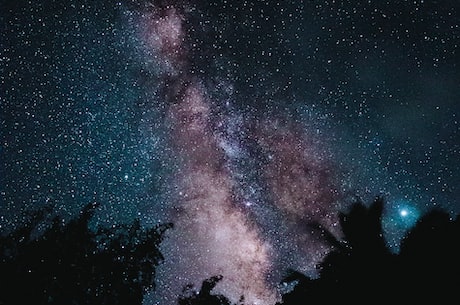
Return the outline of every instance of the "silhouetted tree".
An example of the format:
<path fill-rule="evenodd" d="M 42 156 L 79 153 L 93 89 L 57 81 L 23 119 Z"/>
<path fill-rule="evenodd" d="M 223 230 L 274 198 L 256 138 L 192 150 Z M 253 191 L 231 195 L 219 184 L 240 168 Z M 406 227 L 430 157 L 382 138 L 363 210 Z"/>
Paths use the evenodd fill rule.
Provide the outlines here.
<path fill-rule="evenodd" d="M 424 301 L 431 296 L 436 298 L 436 302 L 440 304 L 445 303 L 458 302 L 458 284 L 460 280 L 460 222 L 458 217 L 454 220 L 446 213 L 438 209 L 434 209 L 422 217 L 402 241 L 400 249 L 399 262 L 399 271 L 398 275 L 401 287 L 407 286 L 409 282 L 414 289 L 414 295 L 420 301 Z M 411 292 L 406 289 L 402 289 L 406 294 Z"/>
<path fill-rule="evenodd" d="M 33 232 L 44 217 L 44 212 L 37 213 L 29 224 L 5 236 L 0 237 L 0 304 L 10 305 L 17 304 L 123 304 L 127 305 L 142 304 L 144 292 L 154 286 L 155 267 L 161 262 L 163 258 L 158 248 L 164 233 L 171 225 L 159 225 L 150 229 L 142 229 L 138 221 L 128 225 L 122 225 L 109 229 L 100 229 L 94 232 L 88 228 L 88 223 L 94 213 L 95 205 L 88 205 L 77 218 L 65 224 L 58 218 L 54 219 L 49 229 L 42 234 L 34 236 Z"/>
<path fill-rule="evenodd" d="M 211 293 L 214 288 L 221 279 L 222 281 L 222 276 L 214 276 L 210 278 L 203 281 L 200 291 L 196 291 L 192 285 L 189 285 L 184 288 L 183 293 L 178 300 L 178 305 L 231 305 L 231 302 L 224 296 L 220 294 L 213 294 Z"/>
<path fill-rule="evenodd" d="M 434 209 L 419 220 L 402 241 L 400 254 L 391 254 L 384 240 L 381 222 L 384 201 L 379 198 L 368 207 L 360 202 L 355 203 L 348 212 L 340 215 L 340 222 L 344 235 L 343 240 L 335 240 L 329 236 L 333 249 L 320 265 L 320 273 L 318 278 L 313 279 L 296 272 L 287 277 L 285 281 L 297 281 L 295 289 L 284 295 L 281 303 L 285 305 L 302 304 L 378 304 L 395 303 L 424 304 L 428 302 L 443 304 L 457 300 L 455 293 L 460 274 L 460 219 L 453 220 L 444 212 Z"/>
<path fill-rule="evenodd" d="M 363 203 L 358 202 L 351 206 L 349 211 L 338 216 L 344 236 L 343 240 L 337 240 L 331 234 L 325 235 L 331 244 L 333 249 L 319 266 L 319 278 L 311 279 L 299 273 L 294 273 L 287 278 L 288 282 L 294 280 L 298 283 L 293 291 L 283 296 L 283 304 L 302 304 L 307 302 L 317 304 L 349 303 L 353 304 L 372 301 L 365 298 L 368 294 L 379 295 L 383 289 L 382 285 L 391 275 L 391 267 L 393 256 L 387 247 L 384 239 L 381 224 L 381 220 L 383 205 L 383 200 L 379 198 L 367 208 Z"/>

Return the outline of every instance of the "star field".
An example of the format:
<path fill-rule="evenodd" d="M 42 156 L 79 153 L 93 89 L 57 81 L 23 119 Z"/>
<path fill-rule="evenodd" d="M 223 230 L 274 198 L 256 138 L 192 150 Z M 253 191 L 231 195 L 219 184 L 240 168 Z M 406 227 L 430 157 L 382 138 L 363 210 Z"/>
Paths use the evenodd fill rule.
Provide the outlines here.
<path fill-rule="evenodd" d="M 26 223 L 31 211 L 51 207 L 52 214 L 71 220 L 87 203 L 100 203 L 92 226 L 110 226 L 139 218 L 144 227 L 167 222 L 175 223 L 161 247 L 166 260 L 158 268 L 157 289 L 145 295 L 145 304 L 173 305 L 185 285 L 199 286 L 207 277 L 223 275 L 215 290 L 236 303 L 243 294 L 248 304 L 275 304 L 283 288 L 278 284 L 290 268 L 314 277 L 317 265 L 331 249 L 320 230 L 327 230 L 338 238 L 342 237 L 337 214 L 358 198 L 367 203 L 379 195 L 385 198 L 383 226 L 388 248 L 397 253 L 400 240 L 425 212 L 436 207 L 458 215 L 460 147 L 459 124 L 459 74 L 460 4 L 454 0 L 397 2 L 393 1 L 124 1 L 0 1 L 0 144 L 0 229 L 5 233 Z"/>

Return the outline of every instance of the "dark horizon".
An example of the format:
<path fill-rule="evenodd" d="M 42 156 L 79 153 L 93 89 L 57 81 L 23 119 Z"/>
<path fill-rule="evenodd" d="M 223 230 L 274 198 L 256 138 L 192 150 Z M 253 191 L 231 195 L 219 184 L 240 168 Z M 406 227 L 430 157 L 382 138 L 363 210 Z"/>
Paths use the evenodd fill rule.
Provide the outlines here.
<path fill-rule="evenodd" d="M 36 212 L 30 224 L 0 238 L 0 304 L 62 304 L 72 302 L 76 304 L 121 304 L 142 305 L 146 294 L 158 293 L 156 285 L 156 269 L 165 259 L 159 249 L 167 230 L 174 230 L 174 224 L 163 224 L 151 229 L 142 229 L 138 220 L 129 225 L 91 230 L 88 225 L 97 206 L 89 204 L 77 219 L 65 224 L 57 218 L 39 235 L 33 233 L 46 219 L 44 213 Z M 344 303 L 365 304 L 369 302 L 390 303 L 397 297 L 400 301 L 423 302 L 429 297 L 437 302 L 452 301 L 452 293 L 456 286 L 455 278 L 460 270 L 459 250 L 460 230 L 460 215 L 453 219 L 445 212 L 436 208 L 423 215 L 402 240 L 401 251 L 394 255 L 383 239 L 381 218 L 385 203 L 383 198 L 378 198 L 368 205 L 358 201 L 339 217 L 344 233 L 343 238 L 337 240 L 331 232 L 322 231 L 333 248 L 318 266 L 319 277 L 312 278 L 296 270 L 284 270 L 285 276 L 279 284 L 282 288 L 277 305 L 303 304 L 307 301 L 317 304 L 329 304 Z M 214 289 L 224 277 L 217 274 L 205 280 L 199 288 L 190 283 L 183 287 L 182 292 L 172 304 L 187 305 L 247 305 L 243 294 L 237 303 L 232 303 L 224 294 L 216 293 Z"/>

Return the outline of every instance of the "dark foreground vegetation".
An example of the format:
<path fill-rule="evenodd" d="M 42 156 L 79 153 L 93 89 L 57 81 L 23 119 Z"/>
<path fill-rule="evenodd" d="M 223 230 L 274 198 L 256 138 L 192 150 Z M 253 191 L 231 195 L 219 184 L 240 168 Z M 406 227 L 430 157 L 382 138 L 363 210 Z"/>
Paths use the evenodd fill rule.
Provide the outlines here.
<path fill-rule="evenodd" d="M 88 223 L 93 215 L 95 206 L 90 206 L 85 208 L 78 218 L 64 225 L 57 217 L 45 233 L 34 238 L 34 230 L 43 220 L 46 212 L 36 213 L 29 225 L 0 238 L 0 305 L 9 305 L 49 304 L 58 305 L 88 304 L 109 305 L 130 305 L 141 304 L 145 290 L 154 287 L 155 268 L 163 259 L 159 248 L 164 232 L 171 225 L 162 225 L 149 229 L 143 229 L 137 221 L 129 225 L 119 226 L 94 232 L 88 228 Z"/>
<path fill-rule="evenodd" d="M 379 198 L 368 208 L 361 204 L 357 204 L 345 215 L 341 215 L 341 223 L 345 237 L 343 241 L 337 241 L 331 238 L 335 248 L 322 263 L 319 279 L 311 279 L 295 272 L 288 280 L 298 281 L 298 285 L 291 293 L 284 295 L 282 303 L 286 305 L 301 304 L 449 304 L 459 302 L 458 287 L 460 280 L 460 218 L 451 219 L 447 213 L 435 209 L 424 215 L 408 233 L 403 240 L 398 254 L 392 254 L 385 245 L 382 232 L 381 221 L 383 201 Z"/>
<path fill-rule="evenodd" d="M 140 305 L 145 291 L 154 288 L 155 267 L 163 260 L 159 248 L 164 232 L 172 225 L 161 225 L 151 229 L 143 229 L 137 221 L 129 225 L 93 231 L 87 228 L 95 208 L 89 205 L 78 218 L 65 225 L 57 219 L 44 234 L 34 237 L 33 231 L 44 216 L 37 214 L 29 225 L 0 238 L 0 305 L 21 304 L 111 304 Z M 339 240 L 324 232 L 334 249 L 320 265 L 320 277 L 313 279 L 292 271 L 284 281 L 296 283 L 295 289 L 283 295 L 282 305 L 313 304 L 445 304 L 458 302 L 458 286 L 460 282 L 460 218 L 452 219 L 443 211 L 433 210 L 422 217 L 403 239 L 399 254 L 392 253 L 386 245 L 383 236 L 381 221 L 384 202 L 379 198 L 368 207 L 358 202 L 346 213 L 340 217 L 344 238 Z M 179 305 L 220 304 L 231 305 L 226 296 L 213 294 L 212 290 L 221 278 L 217 275 L 203 282 L 201 289 L 195 292 L 192 288 L 177 300 Z"/>

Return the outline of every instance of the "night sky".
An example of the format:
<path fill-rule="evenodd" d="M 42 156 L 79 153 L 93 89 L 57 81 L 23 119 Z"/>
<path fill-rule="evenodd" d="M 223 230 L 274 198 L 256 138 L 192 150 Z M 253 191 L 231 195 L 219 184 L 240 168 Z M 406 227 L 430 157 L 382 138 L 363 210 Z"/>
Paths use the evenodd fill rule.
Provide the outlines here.
<path fill-rule="evenodd" d="M 220 273 L 224 278 L 215 288 L 235 303 L 243 293 L 250 304 L 274 305 L 283 289 L 277 285 L 288 268 L 315 276 L 315 265 L 331 250 L 318 230 L 311 229 L 318 224 L 340 238 L 338 215 L 357 199 L 369 204 L 377 195 L 385 198 L 383 225 L 388 246 L 397 253 L 399 241 L 424 213 L 437 206 L 454 216 L 459 213 L 460 149 L 460 4 L 459 0 L 369 1 L 128 1 L 24 1 L 0 0 L 0 230 L 6 233 L 26 223 L 31 212 L 51 207 L 50 218 L 57 215 L 69 221 L 88 203 L 100 203 L 91 226 L 112 226 L 139 218 L 145 227 L 168 222 L 175 223 L 161 247 L 166 260 L 158 267 L 157 290 L 145 295 L 145 304 L 172 305 L 185 284 L 199 285 L 204 279 Z"/>

